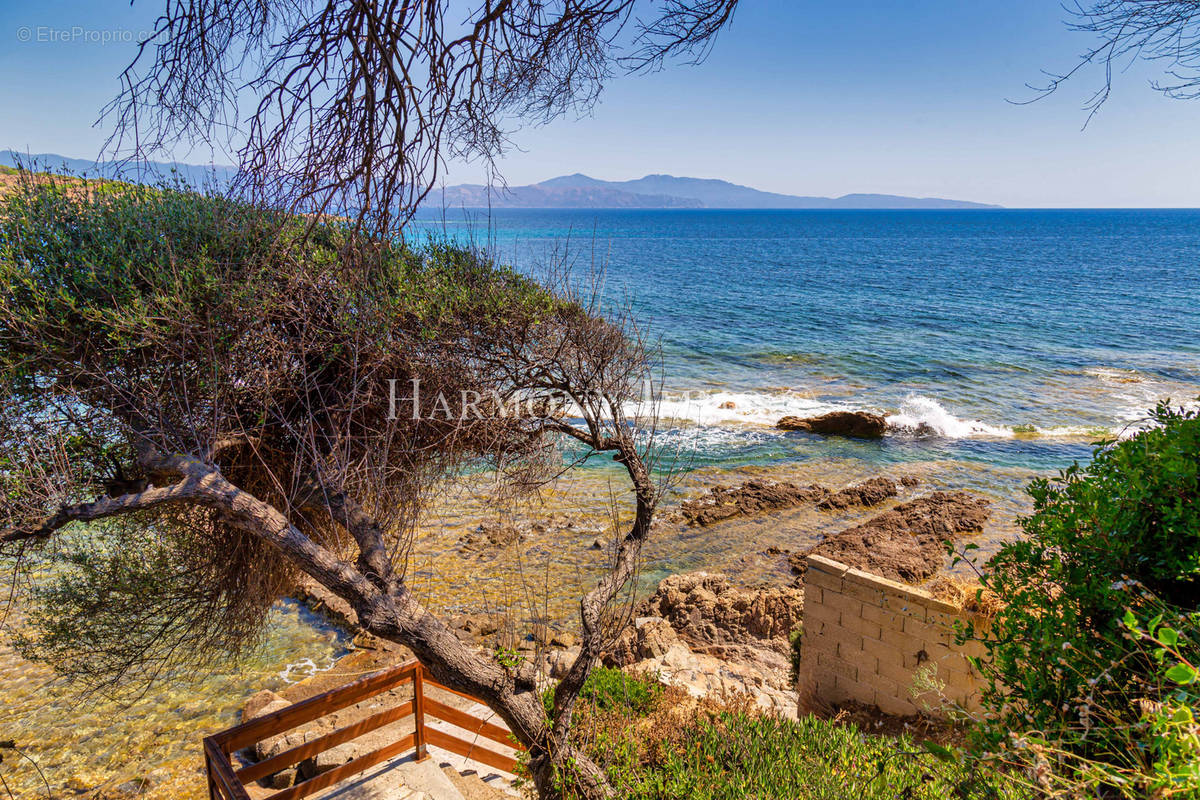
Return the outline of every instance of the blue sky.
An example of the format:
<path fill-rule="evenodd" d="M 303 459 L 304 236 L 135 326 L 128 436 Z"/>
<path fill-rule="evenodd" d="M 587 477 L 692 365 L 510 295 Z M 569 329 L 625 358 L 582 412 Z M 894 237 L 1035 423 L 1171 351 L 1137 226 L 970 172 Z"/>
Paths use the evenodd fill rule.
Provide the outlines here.
<path fill-rule="evenodd" d="M 1066 69 L 1089 43 L 1088 36 L 1066 30 L 1063 10 L 1054 0 L 907 2 L 746 0 L 706 63 L 613 80 L 593 114 L 520 131 L 501 167 L 510 184 L 524 184 L 575 171 L 607 179 L 633 178 L 651 172 L 726 179 L 772 191 L 820 195 L 873 192 L 971 199 L 1017 207 L 1200 206 L 1200 101 L 1171 101 L 1148 87 L 1162 66 L 1138 63 L 1118 77 L 1115 95 L 1085 130 L 1083 103 L 1102 76 L 1089 71 L 1054 95 L 1028 106 L 1009 103 L 1033 95 L 1023 84 L 1040 78 L 1040 69 Z M 94 158 L 105 138 L 105 129 L 93 127 L 98 111 L 117 89 L 117 76 L 134 51 L 124 32 L 151 28 L 158 2 L 112 3 L 48 0 L 39 4 L 0 2 L 0 147 Z M 45 41 L 44 30 L 74 28 L 115 33 L 116 41 L 79 40 Z M 478 166 L 455 164 L 449 182 L 475 182 L 483 177 Z M 177 157 L 201 163 L 211 160 L 209 152 L 178 152 Z"/>

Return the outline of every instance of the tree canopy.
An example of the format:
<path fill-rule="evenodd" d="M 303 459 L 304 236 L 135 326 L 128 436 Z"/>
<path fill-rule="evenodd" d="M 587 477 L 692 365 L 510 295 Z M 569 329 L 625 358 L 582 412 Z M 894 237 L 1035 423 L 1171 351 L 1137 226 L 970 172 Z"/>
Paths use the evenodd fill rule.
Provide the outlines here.
<path fill-rule="evenodd" d="M 738 0 L 485 0 L 476 4 L 445 0 L 358 0 L 331 2 L 217 0 L 202 4 L 167 0 L 153 32 L 141 42 L 135 59 L 122 76 L 122 92 L 107 109 L 116 131 L 110 143 L 113 152 L 132 157 L 173 156 L 177 145 L 203 142 L 222 150 L 241 166 L 240 185 L 254 196 L 284 207 L 349 213 L 378 231 L 396 231 L 442 177 L 446 160 L 480 161 L 492 168 L 514 127 L 525 121 L 545 122 L 569 112 L 586 112 L 599 96 L 605 82 L 619 72 L 655 69 L 671 58 L 702 59 L 717 33 L 731 21 Z"/>

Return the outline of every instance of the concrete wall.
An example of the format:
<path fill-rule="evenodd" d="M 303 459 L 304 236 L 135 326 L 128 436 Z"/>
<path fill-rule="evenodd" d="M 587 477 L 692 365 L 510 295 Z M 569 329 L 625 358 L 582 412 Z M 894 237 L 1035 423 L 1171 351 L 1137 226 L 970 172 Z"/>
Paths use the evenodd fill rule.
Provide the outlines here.
<path fill-rule="evenodd" d="M 944 685 L 940 693 L 956 704 L 972 710 L 978 708 L 979 679 L 964 656 L 983 654 L 978 643 L 954 644 L 954 623 L 971 615 L 918 589 L 866 573 L 820 556 L 807 557 L 799 687 L 801 712 L 849 700 L 877 706 L 887 714 L 905 715 L 923 712 L 944 715 L 946 702 L 935 690 L 913 696 L 918 671 Z M 976 629 L 987 622 L 976 616 Z"/>

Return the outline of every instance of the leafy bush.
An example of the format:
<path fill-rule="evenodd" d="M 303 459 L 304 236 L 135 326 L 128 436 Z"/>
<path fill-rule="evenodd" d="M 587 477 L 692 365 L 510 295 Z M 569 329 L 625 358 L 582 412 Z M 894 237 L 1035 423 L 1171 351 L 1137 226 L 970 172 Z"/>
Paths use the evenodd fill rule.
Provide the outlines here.
<path fill-rule="evenodd" d="M 589 675 L 579 695 L 581 701 L 599 711 L 619 709 L 638 715 L 647 713 L 663 692 L 663 685 L 650 676 L 629 674 L 619 669 L 596 667 Z M 547 717 L 551 716 L 553 705 L 553 689 L 548 689 L 542 695 Z"/>
<path fill-rule="evenodd" d="M 1153 413 L 1154 426 L 1128 439 L 1099 446 L 1090 465 L 1070 467 L 1055 480 L 1036 480 L 1030 487 L 1035 512 L 1021 523 L 1027 538 L 1004 546 L 991 562 L 985 584 L 1004 602 L 983 638 L 988 656 L 978 664 L 988 682 L 983 699 L 987 713 L 977 732 L 983 752 L 1025 769 L 1038 787 L 1136 797 L 1184 791 L 1200 797 L 1196 763 L 1197 729 L 1189 707 L 1196 703 L 1194 680 L 1185 680 L 1200 657 L 1200 620 L 1194 612 L 1200 599 L 1200 416 L 1162 404 Z"/>

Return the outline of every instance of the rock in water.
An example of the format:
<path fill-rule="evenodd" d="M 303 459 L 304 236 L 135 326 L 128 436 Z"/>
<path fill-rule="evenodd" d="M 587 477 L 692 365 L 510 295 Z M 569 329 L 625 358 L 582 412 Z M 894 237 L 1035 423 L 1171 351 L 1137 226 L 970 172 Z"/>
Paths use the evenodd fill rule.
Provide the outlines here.
<path fill-rule="evenodd" d="M 804 418 L 793 416 L 786 416 L 779 420 L 777 427 L 784 430 L 794 430 L 826 435 L 837 435 L 858 438 L 881 438 L 887 429 L 886 420 L 882 415 L 861 411 L 835 411 L 820 416 Z"/>
<path fill-rule="evenodd" d="M 855 506 L 870 506 L 879 504 L 885 500 L 898 495 L 898 488 L 895 482 L 885 477 L 875 477 L 861 483 L 847 487 L 831 494 L 826 498 L 817 503 L 817 508 L 821 510 L 840 510 Z"/>
<path fill-rule="evenodd" d="M 754 480 L 737 487 L 717 487 L 700 497 L 681 504 L 680 511 L 688 524 L 704 526 L 734 517 L 793 507 L 802 503 L 821 501 L 829 495 L 828 490 L 816 485 L 804 487 L 788 482 L 771 483 Z"/>
<path fill-rule="evenodd" d="M 754 480 L 737 487 L 716 487 L 700 497 L 681 503 L 680 513 L 689 525 L 705 526 L 732 518 L 794 507 L 806 503 L 815 503 L 817 508 L 823 510 L 840 510 L 859 505 L 875 505 L 899 494 L 896 482 L 884 477 L 875 477 L 861 483 L 833 492 L 816 484 L 802 486 L 789 482 L 772 483 Z"/>
<path fill-rule="evenodd" d="M 945 556 L 944 541 L 957 539 L 966 534 L 981 532 L 989 514 L 989 500 L 963 492 L 935 492 L 929 495 L 897 506 L 859 525 L 836 534 L 803 552 L 791 556 L 792 567 L 798 572 L 803 572 L 804 558 L 810 554 L 817 554 L 886 578 L 911 583 L 919 583 L 942 569 Z"/>

